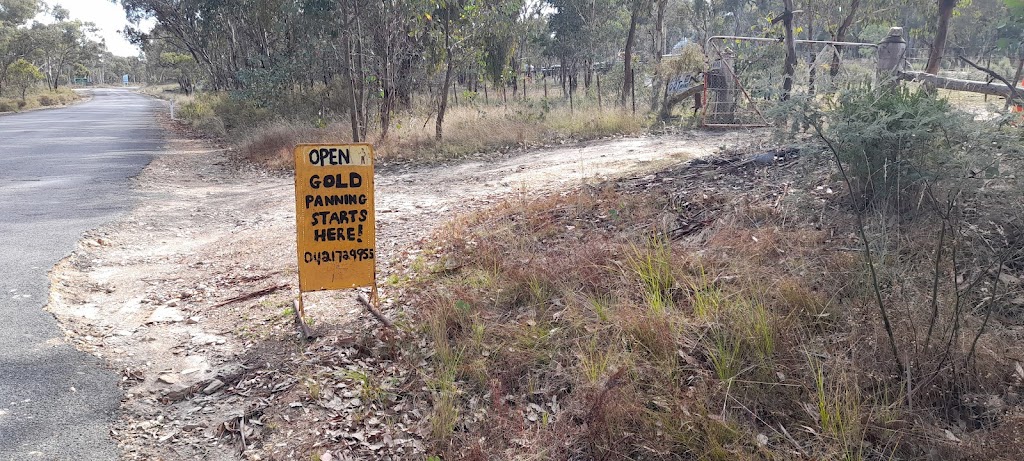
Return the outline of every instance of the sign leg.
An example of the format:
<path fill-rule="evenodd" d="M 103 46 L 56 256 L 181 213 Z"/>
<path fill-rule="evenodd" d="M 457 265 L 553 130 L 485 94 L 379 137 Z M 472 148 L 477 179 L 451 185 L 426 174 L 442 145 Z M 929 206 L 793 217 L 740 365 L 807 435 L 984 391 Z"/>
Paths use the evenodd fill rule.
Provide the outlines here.
<path fill-rule="evenodd" d="M 299 335 L 302 340 L 311 340 L 314 336 L 311 330 L 304 320 L 304 312 L 303 295 L 301 291 L 300 292 L 298 298 L 293 301 L 295 316 L 296 316 L 295 321 Z"/>

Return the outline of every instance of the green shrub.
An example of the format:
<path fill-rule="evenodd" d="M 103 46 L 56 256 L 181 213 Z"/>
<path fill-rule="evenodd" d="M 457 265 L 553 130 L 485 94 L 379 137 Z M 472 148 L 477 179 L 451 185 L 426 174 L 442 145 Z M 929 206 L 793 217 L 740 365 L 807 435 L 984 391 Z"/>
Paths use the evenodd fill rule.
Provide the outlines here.
<path fill-rule="evenodd" d="M 178 109 L 176 115 L 183 120 L 190 122 L 214 116 L 214 112 L 212 106 L 207 98 L 197 98 L 182 103 Z"/>
<path fill-rule="evenodd" d="M 962 145 L 967 139 L 973 122 L 968 115 L 953 110 L 947 101 L 924 89 L 912 89 L 902 86 L 890 89 L 878 90 L 866 85 L 840 94 L 836 108 L 827 114 L 827 136 L 836 141 L 837 155 L 845 168 L 850 180 L 851 194 L 868 202 L 898 204 L 900 199 L 918 190 L 924 183 L 936 180 L 950 172 L 950 168 L 962 153 Z"/>
<path fill-rule="evenodd" d="M 39 96 L 38 101 L 41 106 L 51 106 L 56 105 L 61 103 L 59 100 L 54 98 L 49 95 L 43 95 Z"/>
<path fill-rule="evenodd" d="M 17 108 L 15 105 L 10 102 L 0 101 L 0 113 L 7 112 L 12 112 L 16 110 Z"/>

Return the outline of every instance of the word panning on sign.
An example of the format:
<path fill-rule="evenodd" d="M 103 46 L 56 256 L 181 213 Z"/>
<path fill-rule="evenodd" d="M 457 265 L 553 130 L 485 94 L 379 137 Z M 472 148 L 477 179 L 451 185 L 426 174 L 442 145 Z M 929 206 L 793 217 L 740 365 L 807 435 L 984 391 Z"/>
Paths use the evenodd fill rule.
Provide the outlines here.
<path fill-rule="evenodd" d="M 306 195 L 304 196 L 306 210 L 312 207 L 318 207 L 342 205 L 367 205 L 367 198 L 366 194 L 346 194 L 344 195 Z"/>

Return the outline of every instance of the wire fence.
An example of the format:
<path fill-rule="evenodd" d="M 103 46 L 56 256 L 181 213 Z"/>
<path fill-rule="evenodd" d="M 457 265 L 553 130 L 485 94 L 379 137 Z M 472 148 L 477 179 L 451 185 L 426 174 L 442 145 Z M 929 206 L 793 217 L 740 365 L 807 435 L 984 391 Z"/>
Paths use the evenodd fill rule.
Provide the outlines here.
<path fill-rule="evenodd" d="M 766 114 L 782 99 L 784 78 L 783 69 L 786 54 L 784 45 L 780 40 L 749 37 L 711 37 L 706 50 L 709 66 L 705 76 L 705 100 L 702 123 L 706 126 L 765 126 L 770 123 Z M 833 93 L 841 89 L 872 83 L 876 73 L 877 50 L 875 45 L 841 42 L 809 41 L 796 41 L 797 59 L 791 95 L 813 95 Z"/>

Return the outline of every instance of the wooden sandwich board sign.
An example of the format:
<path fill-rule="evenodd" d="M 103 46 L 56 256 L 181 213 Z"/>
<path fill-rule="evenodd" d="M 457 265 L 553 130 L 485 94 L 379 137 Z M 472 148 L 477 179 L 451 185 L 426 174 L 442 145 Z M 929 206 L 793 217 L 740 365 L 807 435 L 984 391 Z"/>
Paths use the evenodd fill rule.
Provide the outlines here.
<path fill-rule="evenodd" d="M 376 265 L 373 147 L 369 144 L 357 143 L 353 144 L 299 144 L 294 148 L 297 249 L 300 292 L 296 305 L 297 323 L 302 334 L 308 337 L 309 331 L 303 320 L 302 292 L 372 287 L 376 303 L 375 271 Z M 374 315 L 378 315 L 369 304 L 365 303 Z"/>

